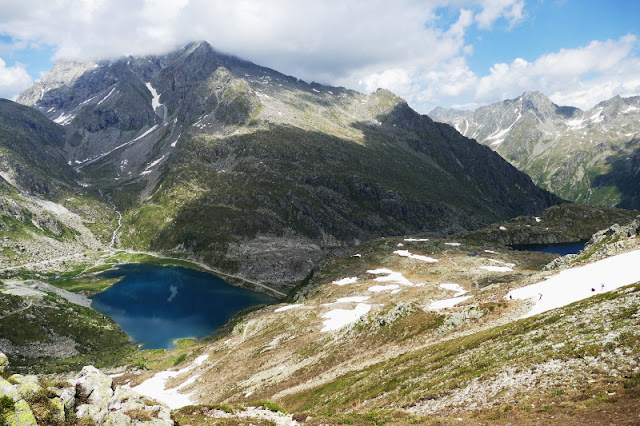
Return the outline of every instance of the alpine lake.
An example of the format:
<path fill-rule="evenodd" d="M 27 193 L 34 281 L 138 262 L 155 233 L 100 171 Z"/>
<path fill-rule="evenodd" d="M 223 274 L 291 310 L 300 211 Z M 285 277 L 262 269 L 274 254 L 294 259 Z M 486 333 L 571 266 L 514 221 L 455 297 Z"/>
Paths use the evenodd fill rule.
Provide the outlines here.
<path fill-rule="evenodd" d="M 512 245 L 511 247 L 516 250 L 523 251 L 534 251 L 559 254 L 563 256 L 569 254 L 575 254 L 579 252 L 584 249 L 586 242 L 581 242 L 556 243 L 542 244 L 528 244 Z"/>
<path fill-rule="evenodd" d="M 200 339 L 212 335 L 214 331 L 226 324 L 233 315 L 251 306 L 276 303 L 276 299 L 266 295 L 230 285 L 220 278 L 207 273 L 181 267 L 163 266 L 148 264 L 125 264 L 104 272 L 99 275 L 106 278 L 123 278 L 104 291 L 91 297 L 93 308 L 101 313 L 110 317 L 132 338 L 134 344 L 141 344 L 143 349 L 175 348 L 175 339 L 191 337 Z"/>

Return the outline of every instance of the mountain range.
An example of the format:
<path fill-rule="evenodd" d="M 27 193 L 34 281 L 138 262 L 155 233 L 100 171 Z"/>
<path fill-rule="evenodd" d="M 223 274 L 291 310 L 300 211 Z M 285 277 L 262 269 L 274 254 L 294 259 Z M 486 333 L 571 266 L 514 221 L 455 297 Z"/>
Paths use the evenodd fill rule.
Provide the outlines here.
<path fill-rule="evenodd" d="M 493 151 L 466 138 L 448 125 L 440 124 L 412 110 L 405 101 L 383 89 L 368 96 L 345 88 L 311 84 L 214 50 L 207 42 L 196 42 L 165 55 L 84 62 L 59 61 L 47 75 L 20 95 L 17 102 L 31 107 L 58 125 L 55 131 L 59 138 L 56 148 L 78 188 L 104 196 L 103 204 L 112 203 L 123 216 L 121 229 L 114 242 L 116 247 L 155 251 L 197 259 L 223 270 L 289 288 L 307 275 L 318 262 L 357 243 L 385 235 L 400 235 L 414 232 L 441 234 L 470 229 L 522 214 L 534 214 L 561 200 L 534 185 L 530 178 L 514 168 Z"/>
<path fill-rule="evenodd" d="M 536 184 L 568 200 L 584 204 L 635 209 L 640 208 L 640 188 L 638 174 L 640 167 L 640 96 L 625 98 L 618 96 L 602 102 L 586 111 L 573 107 L 557 105 L 540 92 L 525 92 L 522 96 L 478 108 L 473 111 L 460 111 L 453 109 L 436 108 L 428 114 L 432 119 L 450 124 L 464 135 L 492 148 L 520 170 L 530 175 Z"/>

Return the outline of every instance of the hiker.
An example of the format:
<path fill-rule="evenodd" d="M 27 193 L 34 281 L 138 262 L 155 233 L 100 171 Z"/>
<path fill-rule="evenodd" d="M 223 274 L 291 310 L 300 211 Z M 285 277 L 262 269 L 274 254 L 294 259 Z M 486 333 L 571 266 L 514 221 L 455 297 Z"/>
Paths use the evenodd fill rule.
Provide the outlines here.
<path fill-rule="evenodd" d="M 543 299 L 542 298 L 542 293 L 539 293 L 539 300 Z"/>
<path fill-rule="evenodd" d="M 596 291 L 595 288 L 592 288 L 591 291 L 594 292 Z"/>
<path fill-rule="evenodd" d="M 605 286 L 603 282 L 601 285 L 601 291 L 604 291 L 604 288 Z"/>

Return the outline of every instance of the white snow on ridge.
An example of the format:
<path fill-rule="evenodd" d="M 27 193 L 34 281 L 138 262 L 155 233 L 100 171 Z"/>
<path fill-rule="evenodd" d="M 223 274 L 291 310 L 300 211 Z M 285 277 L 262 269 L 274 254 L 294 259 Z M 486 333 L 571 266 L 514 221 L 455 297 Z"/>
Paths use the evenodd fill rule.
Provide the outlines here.
<path fill-rule="evenodd" d="M 441 286 L 440 287 L 446 290 L 455 291 L 454 297 L 458 297 L 468 292 L 462 288 L 459 284 L 449 283 L 444 283 L 439 285 Z"/>
<path fill-rule="evenodd" d="M 574 130 L 578 130 L 583 128 L 587 126 L 582 124 L 586 121 L 583 119 L 575 119 L 573 120 L 567 120 L 566 124 L 568 128 Z"/>
<path fill-rule="evenodd" d="M 409 242 L 422 242 L 429 241 L 429 239 L 425 238 L 405 238 L 404 241 Z"/>
<path fill-rule="evenodd" d="M 153 97 L 152 100 L 152 107 L 155 112 L 158 107 L 164 105 L 160 103 L 160 95 L 152 86 L 150 82 L 147 83 L 145 83 L 146 86 L 151 93 Z"/>
<path fill-rule="evenodd" d="M 637 266 L 640 262 L 640 249 L 630 252 L 600 260 L 590 264 L 565 270 L 541 282 L 510 291 L 506 298 L 510 296 L 514 299 L 531 299 L 535 304 L 531 311 L 522 317 L 529 317 L 550 310 L 565 306 L 574 302 L 588 298 L 601 291 L 601 284 L 605 285 L 604 290 L 609 291 L 640 281 L 640 270 Z M 593 293 L 592 289 L 598 290 Z"/>
<path fill-rule="evenodd" d="M 98 106 L 101 104 L 110 97 L 113 92 L 115 91 L 116 87 L 115 85 L 108 94 L 101 100 L 95 105 Z"/>
<path fill-rule="evenodd" d="M 389 290 L 395 290 L 399 289 L 399 285 L 395 284 L 390 284 L 388 285 L 381 285 L 373 286 L 368 288 L 368 291 L 376 293 Z"/>
<path fill-rule="evenodd" d="M 53 120 L 55 123 L 63 125 L 63 126 L 71 123 L 71 122 L 75 117 L 75 115 L 62 113 L 59 117 Z"/>
<path fill-rule="evenodd" d="M 356 277 L 347 277 L 349 278 L 344 278 L 339 280 L 333 281 L 332 284 L 343 286 L 348 284 L 352 284 L 356 282 L 357 282 L 358 278 Z"/>
<path fill-rule="evenodd" d="M 153 126 L 141 135 L 132 140 L 131 142 L 134 142 L 146 136 L 155 130 L 158 126 L 157 124 Z M 121 146 L 127 145 L 126 144 L 126 143 L 122 145 Z"/>
<path fill-rule="evenodd" d="M 321 316 L 327 320 L 323 321 L 324 327 L 320 330 L 323 332 L 337 330 L 345 326 L 356 322 L 360 318 L 368 313 L 372 305 L 360 303 L 352 310 L 338 309 L 334 309 Z"/>
<path fill-rule="evenodd" d="M 409 286 L 414 286 L 414 284 L 403 276 L 402 273 L 393 271 L 385 268 L 378 269 L 372 270 L 367 270 L 367 273 L 378 275 L 384 274 L 387 276 L 383 276 L 375 278 L 374 281 L 385 282 L 394 282 L 398 284 Z"/>
<path fill-rule="evenodd" d="M 449 299 L 440 300 L 432 302 L 428 307 L 429 310 L 436 310 L 453 307 L 457 304 L 462 302 L 472 297 L 473 296 L 460 296 L 462 297 L 457 297 Z"/>
<path fill-rule="evenodd" d="M 434 263 L 438 262 L 438 260 L 427 256 L 422 255 L 418 255 L 410 253 L 408 250 L 397 250 L 393 252 L 393 253 L 403 257 L 406 257 L 430 263 Z"/>
<path fill-rule="evenodd" d="M 355 302 L 360 303 L 365 301 L 369 299 L 371 297 L 369 296 L 351 296 L 349 297 L 345 297 L 337 299 L 334 303 L 336 304 L 339 303 L 350 303 Z"/>
<path fill-rule="evenodd" d="M 629 106 L 628 108 L 622 111 L 622 113 L 629 113 L 640 109 L 640 108 L 633 106 Z"/>
<path fill-rule="evenodd" d="M 303 304 L 291 304 L 293 305 L 288 305 L 275 309 L 274 312 L 282 312 L 297 308 L 303 306 Z"/>
<path fill-rule="evenodd" d="M 500 141 L 496 143 L 496 142 L 492 143 L 492 145 L 497 144 L 503 141 L 504 140 L 503 135 L 504 137 L 521 118 L 523 114 L 519 113 L 517 118 L 516 119 L 508 128 L 494 132 L 495 133 L 486 138 L 489 140 L 500 139 Z"/>
<path fill-rule="evenodd" d="M 158 373 L 151 378 L 145 381 L 139 385 L 132 388 L 132 390 L 140 394 L 157 400 L 165 403 L 172 409 L 180 408 L 193 403 L 190 397 L 192 394 L 185 394 L 177 392 L 182 388 L 194 382 L 197 378 L 192 378 L 175 388 L 169 389 L 165 389 L 165 385 L 169 379 L 176 377 L 189 371 L 203 364 L 209 355 L 205 354 L 200 356 L 190 365 L 178 371 L 165 371 Z"/>
<path fill-rule="evenodd" d="M 455 242 L 448 242 L 443 244 L 446 244 L 444 245 L 455 246 L 461 246 L 461 243 Z"/>

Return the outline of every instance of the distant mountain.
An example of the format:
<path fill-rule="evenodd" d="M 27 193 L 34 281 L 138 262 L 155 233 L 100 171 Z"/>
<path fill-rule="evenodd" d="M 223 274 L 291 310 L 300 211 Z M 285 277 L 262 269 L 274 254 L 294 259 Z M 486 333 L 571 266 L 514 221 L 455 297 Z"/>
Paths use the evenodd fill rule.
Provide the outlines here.
<path fill-rule="evenodd" d="M 199 259 L 224 270 L 273 283 L 292 284 L 302 279 L 316 264 L 338 250 L 375 237 L 419 232 L 442 233 L 474 228 L 511 217 L 539 212 L 560 200 L 535 186 L 530 179 L 489 149 L 462 136 L 448 125 L 438 124 L 410 109 L 405 101 L 382 89 L 369 96 L 339 87 L 311 84 L 218 52 L 205 42 L 193 43 L 167 55 L 82 63 L 59 62 L 44 78 L 22 94 L 17 101 L 32 106 L 65 128 L 64 155 L 86 186 L 100 189 L 124 212 L 124 224 L 118 240 L 121 246 L 165 252 Z"/>
<path fill-rule="evenodd" d="M 618 96 L 600 103 L 588 111 L 583 111 L 577 108 L 557 105 L 539 92 L 527 92 L 518 98 L 499 102 L 470 111 L 436 108 L 428 114 L 434 120 L 451 124 L 464 135 L 492 148 L 519 169 L 529 174 L 538 185 L 568 200 L 593 205 L 640 209 L 640 98 L 638 97 L 622 98 Z"/>

